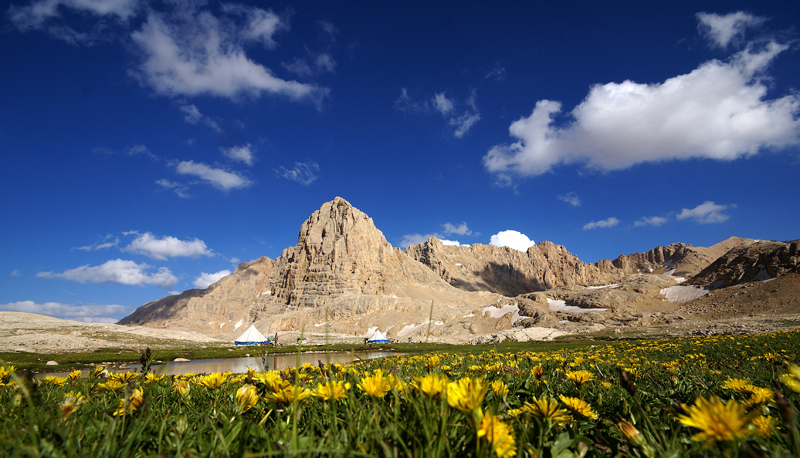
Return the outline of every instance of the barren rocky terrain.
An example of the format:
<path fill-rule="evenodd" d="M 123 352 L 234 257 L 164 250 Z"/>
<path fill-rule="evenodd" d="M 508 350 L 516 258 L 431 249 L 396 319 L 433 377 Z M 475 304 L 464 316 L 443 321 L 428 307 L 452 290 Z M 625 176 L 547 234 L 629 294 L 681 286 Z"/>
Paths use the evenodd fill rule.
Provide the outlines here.
<path fill-rule="evenodd" d="M 230 343 L 253 323 L 264 335 L 278 334 L 281 341 L 294 344 L 302 334 L 310 344 L 326 342 L 362 342 L 377 330 L 400 342 L 428 340 L 451 343 L 545 340 L 564 336 L 615 337 L 654 335 L 686 335 L 726 332 L 757 332 L 797 326 L 800 318 L 800 242 L 758 241 L 733 237 L 707 248 L 678 243 L 591 264 L 584 263 L 564 247 L 545 240 L 524 252 L 490 245 L 449 246 L 434 238 L 403 251 L 390 245 L 369 217 L 339 197 L 325 204 L 302 225 L 296 246 L 285 249 L 275 261 L 264 257 L 240 264 L 234 273 L 203 290 L 193 290 L 146 303 L 116 325 L 75 323 L 27 314 L 0 313 L 0 351 L 75 351 L 106 347 L 134 348 L 184 345 L 211 342 Z"/>

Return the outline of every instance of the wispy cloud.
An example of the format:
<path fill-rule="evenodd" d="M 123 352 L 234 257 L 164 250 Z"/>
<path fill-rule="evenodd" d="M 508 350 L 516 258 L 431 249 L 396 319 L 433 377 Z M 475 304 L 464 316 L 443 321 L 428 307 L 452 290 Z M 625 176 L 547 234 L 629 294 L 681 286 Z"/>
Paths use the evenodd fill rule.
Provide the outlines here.
<path fill-rule="evenodd" d="M 313 161 L 309 160 L 304 162 L 296 162 L 293 168 L 289 169 L 281 166 L 280 168 L 274 170 L 277 176 L 283 178 L 308 186 L 318 179 L 317 173 L 319 173 L 320 169 L 319 165 Z"/>
<path fill-rule="evenodd" d="M 139 0 L 37 0 L 25 6 L 11 5 L 8 10 L 8 16 L 14 26 L 21 31 L 42 30 L 54 37 L 72 44 L 92 44 L 108 35 L 107 21 L 115 21 L 125 23 L 134 15 L 139 5 Z M 90 21 L 88 30 L 79 31 L 63 21 L 63 14 L 67 11 L 75 12 L 91 17 L 95 22 Z"/>
<path fill-rule="evenodd" d="M 731 44 L 741 43 L 744 38 L 745 29 L 757 27 L 764 23 L 766 19 L 739 11 L 738 12 L 722 15 L 703 12 L 697 13 L 698 25 L 701 34 L 705 36 L 715 47 L 724 48 Z"/>
<path fill-rule="evenodd" d="M 36 303 L 33 301 L 27 300 L 3 304 L 0 304 L 0 311 L 33 313 L 62 319 L 66 319 L 75 321 L 90 322 L 112 323 L 117 321 L 129 312 L 129 308 L 121 305 L 112 305 L 90 304 L 79 303 L 75 304 L 66 304 L 54 302 Z"/>
<path fill-rule="evenodd" d="M 634 227 L 653 226 L 657 227 L 665 224 L 668 220 L 667 218 L 659 216 L 653 216 L 651 217 L 643 217 L 635 221 L 634 222 Z"/>
<path fill-rule="evenodd" d="M 436 237 L 438 239 L 445 245 L 460 245 L 461 243 L 455 240 L 449 240 L 445 238 L 452 235 L 469 236 L 473 235 L 473 231 L 469 229 L 467 223 L 463 222 L 457 225 L 448 222 L 441 225 L 442 229 L 440 232 L 421 234 L 420 233 L 406 234 L 402 236 L 399 247 L 405 249 L 412 245 L 416 245 L 425 242 L 432 237 Z"/>
<path fill-rule="evenodd" d="M 228 270 L 224 270 L 214 273 L 209 273 L 201 272 L 200 276 L 194 280 L 193 284 L 196 288 L 200 289 L 204 289 L 217 282 L 222 278 L 227 276 L 232 273 Z"/>
<path fill-rule="evenodd" d="M 767 99 L 770 64 L 790 46 L 773 40 L 765 43 L 752 43 L 726 61 L 713 60 L 704 63 L 690 73 L 676 76 L 655 84 L 643 84 L 630 81 L 594 85 L 581 103 L 574 108 L 561 126 L 555 125 L 556 117 L 563 110 L 560 101 L 538 100 L 531 115 L 511 123 L 509 132 L 516 142 L 493 146 L 483 159 L 486 169 L 497 176 L 499 183 L 510 183 L 511 178 L 541 175 L 563 164 L 583 164 L 588 168 L 604 170 L 620 170 L 642 163 L 698 158 L 727 161 L 757 154 L 761 151 L 800 145 L 800 95 L 794 92 L 779 98 Z"/>
<path fill-rule="evenodd" d="M 94 244 L 90 245 L 83 246 L 75 248 L 75 249 L 83 251 L 94 251 L 112 248 L 118 245 L 120 241 L 118 237 L 108 234 L 100 241 Z"/>
<path fill-rule="evenodd" d="M 180 96 L 210 95 L 234 99 L 244 95 L 257 96 L 264 94 L 280 95 L 295 100 L 308 100 L 318 104 L 328 93 L 328 88 L 278 78 L 266 67 L 252 60 L 245 52 L 244 45 L 249 42 L 258 41 L 268 48 L 274 46 L 274 34 L 287 28 L 282 18 L 269 11 L 253 7 L 228 7 L 222 9 L 229 17 L 222 20 L 208 11 L 183 6 L 178 8 L 168 16 L 151 10 L 140 29 L 130 35 L 141 56 L 141 63 L 134 74 L 143 85 L 150 87 L 160 94 Z M 235 21 L 241 17 L 245 23 Z"/>
<path fill-rule="evenodd" d="M 430 99 L 416 100 L 409 95 L 407 88 L 401 88 L 401 96 L 395 100 L 395 108 L 399 111 L 410 114 L 425 113 L 437 113 L 444 118 L 448 126 L 453 127 L 453 135 L 457 138 L 462 138 L 481 118 L 477 104 L 477 93 L 474 89 L 466 101 L 461 102 L 453 98 L 448 97 L 446 91 L 436 93 Z"/>
<path fill-rule="evenodd" d="M 570 192 L 565 194 L 556 196 L 557 200 L 565 202 L 574 207 L 581 206 L 581 201 L 575 192 Z"/>
<path fill-rule="evenodd" d="M 220 148 L 224 155 L 236 161 L 241 162 L 249 166 L 253 166 L 255 150 L 250 144 L 245 144 L 243 145 L 235 146 L 227 148 Z"/>
<path fill-rule="evenodd" d="M 108 261 L 102 265 L 96 266 L 85 265 L 59 273 L 49 272 L 38 272 L 36 277 L 45 278 L 58 278 L 83 283 L 112 283 L 137 286 L 154 285 L 169 289 L 177 282 L 177 278 L 165 267 L 160 267 L 156 273 L 147 273 L 152 266 L 143 263 L 139 264 L 129 260 L 116 259 Z"/>
<path fill-rule="evenodd" d="M 184 113 L 184 120 L 191 124 L 195 124 L 202 123 L 220 134 L 222 130 L 218 123 L 212 119 L 202 114 L 196 106 L 192 104 L 179 105 L 180 110 Z"/>
<path fill-rule="evenodd" d="M 165 179 L 160 179 L 155 182 L 163 188 L 171 190 L 175 192 L 179 197 L 184 198 L 190 198 L 189 187 L 184 184 L 175 182 Z"/>
<path fill-rule="evenodd" d="M 588 223 L 583 226 L 583 230 L 590 230 L 598 228 L 610 228 L 616 226 L 620 223 L 620 220 L 615 217 L 611 217 L 604 220 L 596 221 L 592 221 Z"/>
<path fill-rule="evenodd" d="M 134 233 L 138 235 L 123 251 L 139 254 L 158 260 L 165 260 L 172 257 L 185 257 L 196 258 L 201 256 L 214 257 L 213 251 L 208 248 L 204 241 L 197 238 L 190 240 L 181 240 L 172 236 L 157 237 L 148 232 L 142 234 Z"/>
<path fill-rule="evenodd" d="M 721 212 L 731 207 L 736 207 L 733 205 L 719 205 L 711 201 L 707 201 L 691 209 L 684 208 L 677 216 L 677 220 L 691 219 L 701 224 L 720 223 L 728 220 L 730 216 Z"/>
<path fill-rule="evenodd" d="M 178 174 L 191 175 L 196 176 L 215 187 L 222 190 L 227 191 L 238 188 L 244 188 L 250 186 L 252 182 L 236 173 L 214 168 L 202 163 L 196 163 L 193 161 L 182 161 L 177 165 L 176 170 Z"/>

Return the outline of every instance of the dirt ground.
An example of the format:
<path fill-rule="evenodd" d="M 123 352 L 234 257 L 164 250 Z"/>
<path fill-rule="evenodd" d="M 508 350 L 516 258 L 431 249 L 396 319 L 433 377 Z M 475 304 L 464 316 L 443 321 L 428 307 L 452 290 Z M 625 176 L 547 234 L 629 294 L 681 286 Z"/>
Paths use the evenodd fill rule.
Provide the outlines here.
<path fill-rule="evenodd" d="M 608 326 L 608 321 L 603 321 L 604 326 L 593 323 L 575 323 L 526 329 L 515 328 L 504 331 L 496 330 L 484 336 L 475 336 L 475 341 L 522 340 L 539 340 L 568 335 L 592 337 L 685 336 L 727 333 L 735 334 L 767 332 L 800 327 L 800 274 L 788 274 L 775 279 L 712 291 L 701 298 L 688 302 L 669 312 L 654 314 L 658 319 L 637 321 L 635 326 Z M 14 312 L 0 312 L 0 352 L 23 352 L 50 353 L 87 352 L 102 348 L 137 349 L 148 346 L 154 349 L 231 344 L 228 340 L 193 332 L 68 321 L 34 314 Z M 310 345 L 325 343 L 359 343 L 364 339 L 350 335 L 305 333 L 305 344 Z M 285 332 L 280 334 L 280 341 L 286 344 L 296 344 L 300 332 Z"/>

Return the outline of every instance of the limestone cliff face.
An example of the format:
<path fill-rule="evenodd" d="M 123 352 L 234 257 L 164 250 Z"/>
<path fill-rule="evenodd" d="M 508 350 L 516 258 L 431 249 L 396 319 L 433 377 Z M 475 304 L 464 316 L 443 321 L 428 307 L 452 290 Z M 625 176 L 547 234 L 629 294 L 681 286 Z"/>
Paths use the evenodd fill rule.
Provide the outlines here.
<path fill-rule="evenodd" d="M 302 225 L 296 247 L 285 250 L 277 261 L 269 280 L 275 300 L 284 304 L 302 307 L 317 307 L 330 302 L 331 297 L 346 294 L 371 295 L 394 295 L 402 287 L 409 284 L 422 285 L 435 289 L 448 289 L 441 280 L 398 249 L 391 246 L 369 217 L 338 196 L 334 201 L 326 203 Z"/>
<path fill-rule="evenodd" d="M 689 283 L 698 286 L 714 288 L 727 287 L 756 280 L 764 280 L 781 276 L 790 273 L 800 273 L 800 239 L 789 242 L 767 241 L 754 241 L 743 244 L 729 251 L 712 263 L 691 279 Z"/>
<path fill-rule="evenodd" d="M 665 246 L 659 246 L 647 252 L 628 255 L 621 255 L 613 261 L 603 260 L 594 264 L 604 270 L 608 270 L 613 268 L 620 269 L 624 274 L 647 273 L 670 273 L 676 276 L 693 276 L 730 250 L 751 240 L 737 237 L 731 237 L 710 247 L 694 247 L 688 244 L 676 243 Z"/>
<path fill-rule="evenodd" d="M 509 297 L 571 284 L 588 284 L 607 281 L 622 275 L 622 271 L 614 266 L 603 268 L 585 263 L 561 246 L 548 241 L 542 242 L 523 252 L 506 247 L 478 244 L 467 246 L 443 245 L 441 241 L 434 237 L 427 241 L 407 248 L 406 253 L 435 272 L 446 281 L 455 287 L 469 291 L 492 291 Z"/>
<path fill-rule="evenodd" d="M 221 279 L 204 290 L 194 289 L 186 291 L 179 295 L 173 295 L 145 304 L 137 309 L 130 315 L 122 319 L 118 324 L 145 325 L 152 327 L 184 329 L 207 333 L 220 333 L 233 332 L 241 327 L 247 319 L 250 310 L 260 296 L 268 291 L 267 278 L 273 267 L 273 260 L 263 257 L 251 262 L 241 263 L 232 274 Z"/>

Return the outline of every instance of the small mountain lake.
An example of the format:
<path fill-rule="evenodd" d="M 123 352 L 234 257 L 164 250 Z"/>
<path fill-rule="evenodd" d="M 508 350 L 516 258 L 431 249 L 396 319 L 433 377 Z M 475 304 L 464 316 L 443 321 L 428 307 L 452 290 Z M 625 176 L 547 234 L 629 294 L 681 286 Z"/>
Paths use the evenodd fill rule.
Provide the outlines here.
<path fill-rule="evenodd" d="M 173 362 L 151 365 L 151 372 L 160 375 L 176 375 L 188 373 L 201 374 L 220 372 L 245 373 L 250 367 L 258 371 L 277 370 L 299 366 L 308 363 L 317 366 L 320 360 L 323 364 L 345 364 L 355 361 L 402 355 L 403 353 L 375 351 L 371 352 L 312 353 L 290 354 L 280 354 L 252 357 L 201 359 L 184 362 Z M 117 373 L 126 371 L 137 372 L 141 370 L 141 364 L 131 364 L 112 371 Z M 43 378 L 49 376 L 67 377 L 68 372 L 50 372 L 36 375 L 36 378 Z"/>

